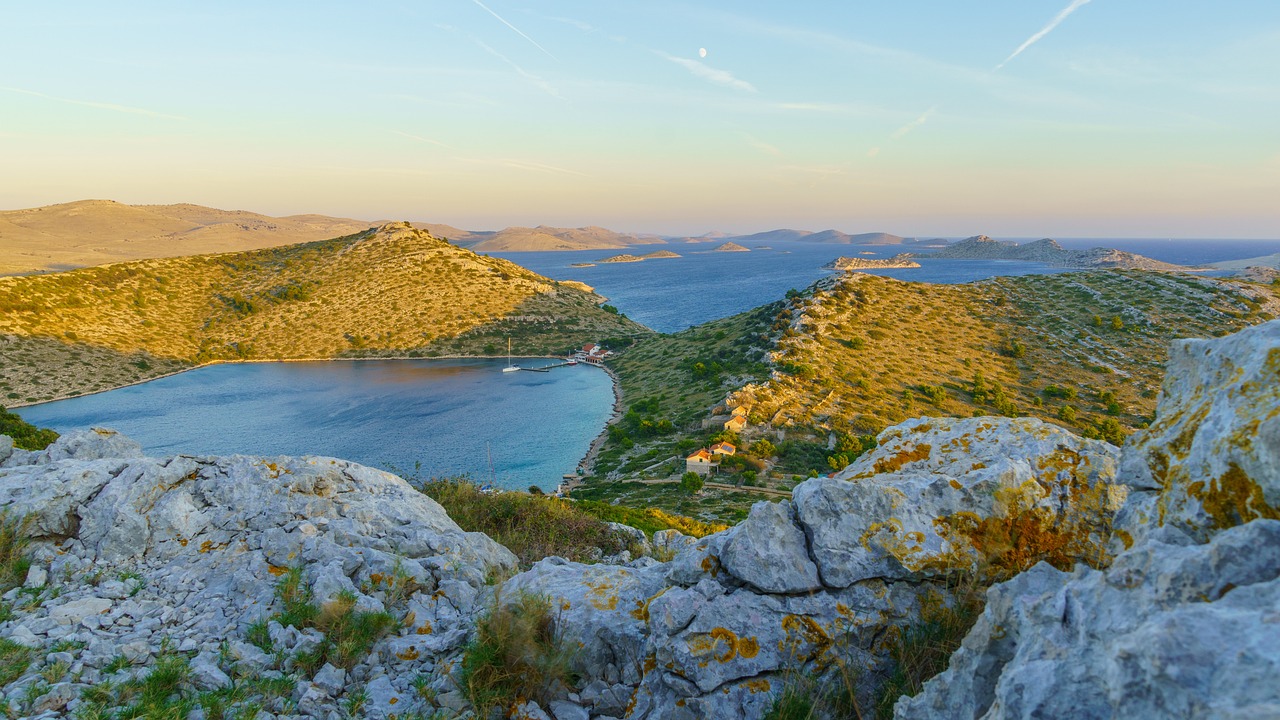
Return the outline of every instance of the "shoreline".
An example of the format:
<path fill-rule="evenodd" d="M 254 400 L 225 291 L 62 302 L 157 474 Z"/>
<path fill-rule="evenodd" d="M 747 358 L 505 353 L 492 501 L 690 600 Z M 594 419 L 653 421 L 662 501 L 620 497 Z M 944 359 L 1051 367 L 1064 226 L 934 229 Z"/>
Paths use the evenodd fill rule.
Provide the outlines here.
<path fill-rule="evenodd" d="M 583 476 L 588 475 L 592 469 L 596 456 L 602 448 L 607 439 L 609 429 L 623 418 L 623 395 L 620 381 L 616 373 L 605 364 L 600 366 L 608 374 L 612 382 L 614 394 L 613 414 L 605 423 L 599 434 L 592 441 L 586 454 L 577 466 L 579 478 L 575 480 L 564 480 L 562 487 L 566 495 L 574 489 L 584 486 Z"/>

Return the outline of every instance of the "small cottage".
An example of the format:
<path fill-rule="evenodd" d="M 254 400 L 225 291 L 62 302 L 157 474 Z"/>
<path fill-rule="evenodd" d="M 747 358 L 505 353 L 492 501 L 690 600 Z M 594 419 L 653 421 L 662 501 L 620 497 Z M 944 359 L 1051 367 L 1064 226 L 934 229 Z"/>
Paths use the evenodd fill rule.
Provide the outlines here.
<path fill-rule="evenodd" d="M 736 447 L 731 443 L 725 442 L 721 442 L 711 446 L 710 451 L 713 455 L 731 456 L 736 454 Z"/>
<path fill-rule="evenodd" d="M 716 463 L 712 455 L 707 449 L 703 448 L 686 457 L 686 472 L 694 472 L 700 475 L 708 475 Z"/>
<path fill-rule="evenodd" d="M 747 421 L 745 417 L 741 415 L 735 415 L 728 420 L 724 422 L 723 427 L 725 430 L 733 432 L 740 432 L 746 427 Z"/>

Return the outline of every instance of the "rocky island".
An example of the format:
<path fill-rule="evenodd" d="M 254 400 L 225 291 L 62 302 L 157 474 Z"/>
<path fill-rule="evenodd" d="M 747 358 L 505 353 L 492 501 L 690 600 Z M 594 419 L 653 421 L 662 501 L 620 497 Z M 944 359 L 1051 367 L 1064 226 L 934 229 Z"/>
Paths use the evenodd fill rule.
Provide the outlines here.
<path fill-rule="evenodd" d="M 714 248 L 711 252 L 750 252 L 749 248 L 743 246 L 733 242 L 726 242 Z"/>
<path fill-rule="evenodd" d="M 914 259 L 914 254 L 902 253 L 887 259 L 871 259 L 848 257 L 840 257 L 823 266 L 824 268 L 842 271 L 853 271 L 867 269 L 905 269 L 922 267 Z"/>
<path fill-rule="evenodd" d="M 1280 320 L 1218 339 L 1181 341 L 1173 348 L 1154 423 L 1118 448 L 1036 419 L 992 417 L 911 419 L 879 434 L 877 447 L 832 476 L 807 480 L 786 501 L 758 503 L 742 524 L 697 540 L 673 531 L 633 533 L 632 550 L 592 565 L 549 556 L 520 573 L 515 555 L 483 534 L 463 531 L 438 504 L 395 475 L 328 457 L 145 457 L 136 444 L 106 429 L 67 434 L 45 450 L 20 450 L 0 436 L 0 500 L 8 535 L 28 542 L 18 576 L 6 578 L 0 646 L 5 655 L 4 701 L 15 717 L 79 717 L 143 701 L 178 718 L 212 711 L 306 718 L 495 715 L 524 718 L 760 718 L 797 694 L 817 704 L 833 694 L 902 719 L 930 718 L 1267 716 L 1280 702 L 1280 632 L 1273 618 L 1280 595 L 1280 381 Z M 562 653 L 571 673 L 498 704 L 477 685 L 475 670 L 494 649 L 494 619 L 530 616 L 542 638 L 519 653 Z M 892 639 L 967 607 L 978 615 L 947 669 L 910 698 L 889 681 L 902 659 Z M 975 577 L 989 592 L 965 595 Z"/>
<path fill-rule="evenodd" d="M 624 254 L 613 256 L 599 260 L 598 263 L 620 263 L 639 262 L 651 259 L 663 259 L 678 258 L 682 256 L 672 251 L 662 250 L 640 255 Z"/>
<path fill-rule="evenodd" d="M 984 235 L 978 235 L 946 246 L 926 257 L 951 259 L 1013 260 L 1039 262 L 1064 267 L 1088 269 L 1129 269 L 1163 271 L 1187 271 L 1188 267 L 1167 263 L 1140 255 L 1109 248 L 1095 248 L 1087 250 L 1067 250 L 1056 241 L 1048 238 L 1024 244 L 1020 244 L 1010 241 L 998 241 Z"/>

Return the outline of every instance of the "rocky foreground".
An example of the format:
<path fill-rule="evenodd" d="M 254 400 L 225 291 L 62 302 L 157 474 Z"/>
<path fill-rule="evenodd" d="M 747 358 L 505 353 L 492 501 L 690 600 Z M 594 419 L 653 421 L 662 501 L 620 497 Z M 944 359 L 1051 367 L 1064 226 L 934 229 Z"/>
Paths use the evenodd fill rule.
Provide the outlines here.
<path fill-rule="evenodd" d="M 395 476 L 332 458 L 143 457 L 136 444 L 107 430 L 70 434 L 43 452 L 14 451 L 0 437 L 0 503 L 13 517 L 28 516 L 34 561 L 22 587 L 8 592 L 0 636 L 30 650 L 30 665 L 4 675 L 4 699 L 12 716 L 80 716 L 128 683 L 162 673 L 174 653 L 189 657 L 193 683 L 206 694 L 253 688 L 226 701 L 249 717 L 456 717 L 473 712 L 458 683 L 463 650 L 481 614 L 531 593 L 549 598 L 557 629 L 571 647 L 577 687 L 512 710 L 529 718 L 759 718 L 800 678 L 824 689 L 849 681 L 865 717 L 893 670 L 892 639 L 933 611 L 953 605 L 966 577 L 1010 578 L 990 587 L 984 612 L 945 671 L 895 708 L 897 718 L 1164 717 L 1275 717 L 1280 714 L 1280 347 L 1280 320 L 1215 341 L 1181 341 L 1174 349 L 1154 424 L 1119 449 L 1034 419 L 916 419 L 882 432 L 878 448 L 834 476 L 800 484 L 792 501 L 758 504 L 741 525 L 697 541 L 669 531 L 645 542 L 649 555 L 624 564 L 586 565 L 550 558 L 515 576 L 515 557 L 484 535 L 462 532 L 438 505 Z M 333 638 L 289 620 L 288 582 L 316 604 L 396 617 L 395 630 L 355 654 L 316 656 Z"/>

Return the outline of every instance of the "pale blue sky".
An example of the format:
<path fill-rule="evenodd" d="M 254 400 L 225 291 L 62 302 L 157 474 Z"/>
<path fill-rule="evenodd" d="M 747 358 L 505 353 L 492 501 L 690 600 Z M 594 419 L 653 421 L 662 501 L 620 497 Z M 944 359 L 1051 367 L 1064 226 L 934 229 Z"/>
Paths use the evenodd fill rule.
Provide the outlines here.
<path fill-rule="evenodd" d="M 519 224 L 602 225 L 621 230 L 695 234 L 710 230 L 751 231 L 787 226 L 922 235 L 1280 237 L 1280 2 L 1185 3 L 1149 0 L 1026 0 L 845 3 L 431 0 L 417 3 L 3 3 L 0 22 L 0 208 L 17 208 L 92 197 L 139 203 L 187 202 L 279 214 L 303 212 L 434 221 L 477 229 Z"/>

